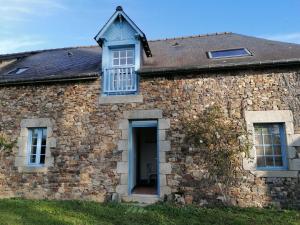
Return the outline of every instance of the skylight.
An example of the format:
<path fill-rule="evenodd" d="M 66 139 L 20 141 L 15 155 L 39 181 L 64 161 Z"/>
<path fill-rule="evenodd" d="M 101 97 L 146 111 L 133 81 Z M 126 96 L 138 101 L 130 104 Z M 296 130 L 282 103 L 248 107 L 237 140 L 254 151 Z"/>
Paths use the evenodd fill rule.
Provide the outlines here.
<path fill-rule="evenodd" d="M 24 72 L 30 68 L 27 67 L 21 67 L 23 68 L 18 68 L 14 69 L 7 73 L 10 74 L 20 74 Z"/>
<path fill-rule="evenodd" d="M 237 49 L 229 49 L 225 50 L 209 51 L 208 53 L 208 57 L 212 59 L 226 58 L 241 57 L 247 56 L 251 56 L 251 53 L 245 48 L 239 48 Z"/>

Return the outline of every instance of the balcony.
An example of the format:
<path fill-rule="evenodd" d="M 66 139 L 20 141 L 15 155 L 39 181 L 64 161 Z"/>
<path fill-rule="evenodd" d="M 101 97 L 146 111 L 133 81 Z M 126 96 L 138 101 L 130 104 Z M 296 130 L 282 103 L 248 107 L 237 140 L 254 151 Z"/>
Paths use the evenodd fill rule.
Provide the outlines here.
<path fill-rule="evenodd" d="M 107 95 L 122 95 L 135 94 L 137 91 L 137 76 L 134 67 L 116 67 L 114 68 L 109 68 L 104 70 L 103 79 L 103 93 Z"/>

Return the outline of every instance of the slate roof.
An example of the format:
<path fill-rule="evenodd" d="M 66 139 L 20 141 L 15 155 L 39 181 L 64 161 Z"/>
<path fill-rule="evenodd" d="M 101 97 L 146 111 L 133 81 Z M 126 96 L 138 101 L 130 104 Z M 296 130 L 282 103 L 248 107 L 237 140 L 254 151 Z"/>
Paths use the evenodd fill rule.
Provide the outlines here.
<path fill-rule="evenodd" d="M 300 65 L 300 45 L 267 40 L 233 33 L 216 33 L 218 34 L 203 35 L 153 41 L 149 41 L 149 45 L 154 57 L 146 57 L 144 54 L 144 62 L 139 72 L 142 75 L 152 75 L 178 71 L 203 70 L 207 71 L 217 69 L 229 69 L 244 67 L 249 67 L 287 65 L 295 64 Z M 101 48 L 97 46 L 90 46 L 88 47 L 80 47 L 46 50 L 5 55 L 0 55 L 0 60 L 18 58 L 15 62 L 9 64 L 1 68 L 0 63 L 0 84 L 38 82 L 75 79 L 95 79 L 99 75 L 101 67 Z M 252 54 L 252 56 L 234 58 L 218 59 L 209 59 L 207 56 L 207 51 L 230 49 L 235 48 L 247 48 Z M 28 67 L 29 69 L 20 74 L 7 74 L 14 68 Z"/>

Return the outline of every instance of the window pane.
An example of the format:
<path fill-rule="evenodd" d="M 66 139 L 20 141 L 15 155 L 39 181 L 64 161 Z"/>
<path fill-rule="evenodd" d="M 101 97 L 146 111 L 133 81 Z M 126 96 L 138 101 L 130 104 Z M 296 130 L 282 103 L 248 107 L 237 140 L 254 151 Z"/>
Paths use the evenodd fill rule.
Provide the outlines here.
<path fill-rule="evenodd" d="M 133 58 L 127 58 L 127 63 L 128 65 L 132 65 L 133 63 Z"/>
<path fill-rule="evenodd" d="M 265 158 L 261 156 L 260 156 L 258 157 L 257 158 L 257 166 L 260 167 L 265 167 Z"/>
<path fill-rule="evenodd" d="M 256 149 L 256 154 L 259 155 L 264 155 L 264 147 L 262 146 L 257 146 Z"/>
<path fill-rule="evenodd" d="M 125 58 L 126 56 L 126 50 L 122 50 L 121 52 L 120 50 L 120 57 L 121 57 Z"/>
<path fill-rule="evenodd" d="M 127 57 L 133 57 L 133 50 L 127 50 Z"/>
<path fill-rule="evenodd" d="M 267 125 L 266 127 L 261 127 L 262 134 L 269 134 L 269 130 Z"/>
<path fill-rule="evenodd" d="M 113 51 L 113 58 L 119 58 L 119 51 Z"/>
<path fill-rule="evenodd" d="M 36 163 L 36 155 L 31 155 L 30 158 L 30 163 Z"/>
<path fill-rule="evenodd" d="M 282 154 L 281 150 L 281 146 L 274 146 L 274 155 L 281 155 Z"/>
<path fill-rule="evenodd" d="M 119 65 L 119 59 L 114 59 L 113 61 L 113 65 Z"/>
<path fill-rule="evenodd" d="M 40 164 L 44 164 L 45 162 L 45 155 L 41 155 L 40 158 Z"/>
<path fill-rule="evenodd" d="M 265 146 L 265 155 L 273 155 L 273 153 L 272 146 Z"/>
<path fill-rule="evenodd" d="M 220 58 L 233 57 L 248 56 L 250 55 L 248 51 L 246 49 L 242 48 L 240 49 L 232 49 L 224 50 L 214 51 L 210 51 L 211 57 L 212 58 Z"/>
<path fill-rule="evenodd" d="M 262 135 L 256 135 L 255 138 L 255 145 L 263 145 L 263 142 Z"/>
<path fill-rule="evenodd" d="M 272 138 L 271 140 L 272 136 L 270 135 L 263 135 L 264 139 L 264 144 L 267 145 L 271 145 L 272 143 Z"/>
<path fill-rule="evenodd" d="M 121 58 L 120 61 L 120 65 L 126 65 L 126 58 Z"/>
<path fill-rule="evenodd" d="M 280 135 L 274 135 L 273 138 L 273 144 L 280 145 L 281 141 L 280 143 Z"/>
<path fill-rule="evenodd" d="M 37 138 L 32 138 L 32 145 L 35 145 L 36 147 L 37 143 Z"/>
<path fill-rule="evenodd" d="M 46 146 L 41 146 L 41 154 L 45 154 L 46 150 Z"/>
<path fill-rule="evenodd" d="M 281 155 L 280 157 L 275 157 L 275 166 L 283 166 L 283 163 Z"/>
<path fill-rule="evenodd" d="M 36 154 L 36 151 L 37 147 L 36 146 L 32 146 L 31 149 L 31 154 Z"/>
<path fill-rule="evenodd" d="M 273 134 L 280 134 L 280 126 L 278 124 L 274 124 L 273 127 Z"/>
<path fill-rule="evenodd" d="M 274 166 L 273 157 L 269 156 L 267 156 L 266 159 L 266 166 Z"/>
<path fill-rule="evenodd" d="M 47 135 L 47 129 L 44 128 L 42 131 L 42 140 L 41 144 L 44 145 L 46 145 Z"/>

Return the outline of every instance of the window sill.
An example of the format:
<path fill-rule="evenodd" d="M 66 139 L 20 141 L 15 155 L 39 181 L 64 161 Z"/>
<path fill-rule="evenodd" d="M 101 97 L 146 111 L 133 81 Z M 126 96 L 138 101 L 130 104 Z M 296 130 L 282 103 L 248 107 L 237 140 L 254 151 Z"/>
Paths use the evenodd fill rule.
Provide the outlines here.
<path fill-rule="evenodd" d="M 43 167 L 29 166 L 25 166 L 23 167 L 18 167 L 18 171 L 20 172 L 31 173 L 45 173 L 49 170 L 48 169 L 47 167 Z"/>
<path fill-rule="evenodd" d="M 143 101 L 143 96 L 141 95 L 120 95 L 116 96 L 100 96 L 99 100 L 99 104 L 106 104 L 129 103 L 142 103 Z"/>
<path fill-rule="evenodd" d="M 285 177 L 289 177 L 294 178 L 298 177 L 298 171 L 285 170 L 269 171 L 261 171 L 255 170 L 257 171 L 251 171 L 252 174 L 258 177 L 278 177 L 276 178 Z"/>

